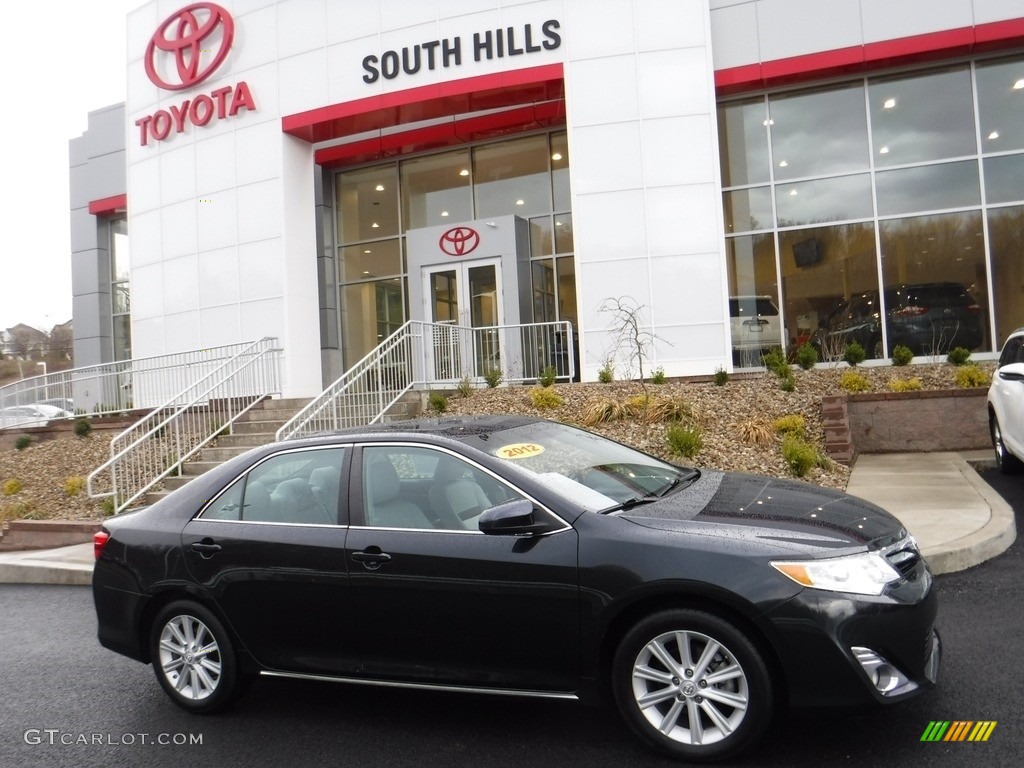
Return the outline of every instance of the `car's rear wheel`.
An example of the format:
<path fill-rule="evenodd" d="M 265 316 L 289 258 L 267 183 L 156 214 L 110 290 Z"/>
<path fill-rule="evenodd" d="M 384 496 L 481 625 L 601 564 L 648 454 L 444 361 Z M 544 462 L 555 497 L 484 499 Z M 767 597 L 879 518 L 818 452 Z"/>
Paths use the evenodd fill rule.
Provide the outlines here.
<path fill-rule="evenodd" d="M 763 734 L 771 717 L 772 681 L 765 663 L 751 640 L 733 624 L 705 611 L 678 609 L 655 613 L 636 624 L 625 636 L 614 655 L 612 685 L 618 707 L 628 725 L 648 744 L 677 758 L 698 761 L 720 760 L 735 755 L 755 743 Z"/>
<path fill-rule="evenodd" d="M 1005 445 L 1003 438 L 1002 430 L 997 417 L 993 413 L 990 417 L 990 432 L 995 455 L 996 464 L 1000 472 L 1004 474 L 1014 474 L 1019 472 L 1022 466 L 1021 462 L 1009 452 Z"/>
<path fill-rule="evenodd" d="M 177 601 L 166 606 L 158 615 L 154 623 L 151 639 L 151 660 L 157 679 L 172 700 L 186 710 L 197 713 L 213 712 L 227 705 L 237 691 L 239 678 L 237 662 L 231 641 L 221 622 L 205 607 L 191 601 Z"/>

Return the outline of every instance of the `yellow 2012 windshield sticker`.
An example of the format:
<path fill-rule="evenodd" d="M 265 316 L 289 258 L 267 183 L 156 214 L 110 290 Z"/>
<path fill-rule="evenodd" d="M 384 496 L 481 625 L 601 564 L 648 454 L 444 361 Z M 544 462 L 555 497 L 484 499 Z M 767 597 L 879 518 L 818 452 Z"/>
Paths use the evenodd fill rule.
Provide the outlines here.
<path fill-rule="evenodd" d="M 542 446 L 532 443 L 518 443 L 504 446 L 497 449 L 496 454 L 500 458 L 517 460 L 527 458 L 541 454 L 545 450 Z"/>

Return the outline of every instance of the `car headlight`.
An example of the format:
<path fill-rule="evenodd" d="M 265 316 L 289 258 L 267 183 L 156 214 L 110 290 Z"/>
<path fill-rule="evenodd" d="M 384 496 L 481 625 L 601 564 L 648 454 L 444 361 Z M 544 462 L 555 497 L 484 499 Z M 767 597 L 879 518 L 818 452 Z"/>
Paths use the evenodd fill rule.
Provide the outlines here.
<path fill-rule="evenodd" d="M 775 569 L 802 586 L 818 589 L 867 595 L 881 595 L 887 585 L 899 579 L 900 575 L 879 553 L 867 552 L 853 555 L 827 559 L 804 561 L 790 561 L 770 562 Z"/>

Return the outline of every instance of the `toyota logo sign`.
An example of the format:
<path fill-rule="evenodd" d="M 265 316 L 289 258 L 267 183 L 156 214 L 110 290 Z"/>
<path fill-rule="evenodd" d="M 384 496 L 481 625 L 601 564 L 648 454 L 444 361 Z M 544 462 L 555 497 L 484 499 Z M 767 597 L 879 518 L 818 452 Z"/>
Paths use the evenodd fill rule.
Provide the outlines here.
<path fill-rule="evenodd" d="M 480 242 L 480 236 L 478 232 L 469 227 L 458 226 L 448 230 L 442 234 L 439 240 L 439 247 L 447 255 L 457 257 L 467 255 L 477 248 Z"/>
<path fill-rule="evenodd" d="M 202 2 L 192 4 L 174 13 L 159 26 L 149 43 L 144 58 L 146 72 L 150 80 L 161 89 L 175 91 L 191 88 L 210 76 L 225 59 L 230 49 L 234 32 L 234 23 L 230 14 L 218 4 Z"/>

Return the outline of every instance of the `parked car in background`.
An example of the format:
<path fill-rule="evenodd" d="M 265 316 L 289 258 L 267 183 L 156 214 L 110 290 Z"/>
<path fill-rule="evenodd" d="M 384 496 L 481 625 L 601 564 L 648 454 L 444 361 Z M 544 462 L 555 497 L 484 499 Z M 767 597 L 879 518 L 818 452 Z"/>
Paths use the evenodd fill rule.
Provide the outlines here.
<path fill-rule="evenodd" d="M 936 681 L 941 653 L 932 576 L 914 540 L 895 516 L 865 501 L 803 482 L 679 467 L 589 432 L 554 422 L 515 416 L 484 416 L 378 425 L 260 447 L 200 476 L 148 509 L 107 518 L 95 539 L 93 590 L 101 645 L 151 666 L 170 700 L 190 712 L 209 712 L 227 706 L 246 678 L 264 676 L 598 702 L 609 693 L 629 727 L 646 743 L 677 758 L 706 761 L 734 756 L 761 738 L 778 706 L 823 708 L 892 705 L 927 689 Z"/>
<path fill-rule="evenodd" d="M 1017 473 L 1024 465 L 1024 327 L 1011 332 L 1001 351 L 997 368 L 988 393 L 988 411 L 990 431 L 997 464 L 1002 473 Z"/>
<path fill-rule="evenodd" d="M 50 421 L 69 418 L 74 418 L 72 413 L 56 406 L 39 403 L 29 405 L 8 407 L 0 410 L 0 427 L 7 428 L 17 426 L 43 427 L 48 425 Z"/>
<path fill-rule="evenodd" d="M 782 330 L 779 310 L 771 296 L 766 295 L 754 296 L 731 296 L 729 302 L 731 339 L 734 363 L 749 365 L 759 365 L 761 352 L 782 345 Z"/>
<path fill-rule="evenodd" d="M 944 355 L 957 346 L 976 350 L 984 341 L 984 322 L 980 306 L 961 283 L 936 282 L 917 284 L 905 284 L 885 291 L 886 328 L 890 352 L 897 345 L 909 347 L 915 355 Z M 855 295 L 844 301 L 829 314 L 812 338 L 811 343 L 818 350 L 820 359 L 840 357 L 847 344 L 856 341 L 865 349 L 869 357 L 880 358 L 884 356 L 879 291 L 872 291 Z"/>

